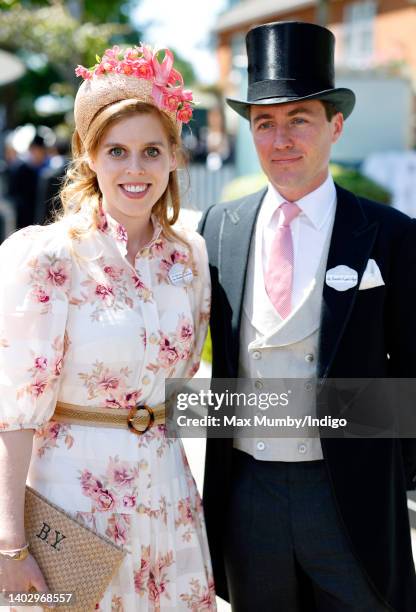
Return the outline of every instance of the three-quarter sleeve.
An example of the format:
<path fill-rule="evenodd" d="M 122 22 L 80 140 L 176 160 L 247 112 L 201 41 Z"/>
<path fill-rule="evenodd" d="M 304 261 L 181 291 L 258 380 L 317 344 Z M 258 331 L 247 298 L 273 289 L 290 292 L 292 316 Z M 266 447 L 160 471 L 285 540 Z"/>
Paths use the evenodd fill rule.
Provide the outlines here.
<path fill-rule="evenodd" d="M 209 268 L 207 251 L 205 241 L 199 234 L 193 233 L 190 242 L 191 244 L 195 274 L 192 285 L 193 293 L 193 308 L 194 330 L 195 338 L 194 349 L 187 376 L 192 376 L 198 371 L 200 363 L 202 351 L 207 332 L 210 315 L 211 293 L 211 285 Z"/>
<path fill-rule="evenodd" d="M 43 426 L 53 414 L 59 387 L 59 382 L 67 340 L 65 330 L 68 312 L 68 298 L 70 285 L 71 259 L 63 228 L 58 223 L 45 227 L 35 226 L 16 232 L 0 246 L 0 430 L 37 429 Z"/>

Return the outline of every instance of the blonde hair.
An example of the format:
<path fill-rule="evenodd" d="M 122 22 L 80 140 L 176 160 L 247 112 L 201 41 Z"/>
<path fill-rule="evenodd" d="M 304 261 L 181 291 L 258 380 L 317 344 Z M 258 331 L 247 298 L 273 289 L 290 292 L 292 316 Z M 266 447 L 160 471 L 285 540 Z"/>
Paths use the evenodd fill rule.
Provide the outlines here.
<path fill-rule="evenodd" d="M 72 216 L 74 221 L 71 225 L 71 237 L 80 238 L 92 229 L 98 229 L 100 222 L 100 202 L 102 195 L 95 172 L 89 168 L 88 156 L 95 154 L 106 131 L 116 122 L 135 113 L 142 114 L 152 114 L 158 117 L 161 122 L 168 139 L 170 147 L 174 149 L 179 166 L 185 165 L 185 156 L 177 128 L 167 115 L 154 106 L 137 100 L 127 99 L 103 108 L 91 123 L 83 143 L 76 129 L 72 139 L 72 161 L 69 165 L 60 195 L 62 210 L 57 216 L 56 220 Z M 168 184 L 165 191 L 155 204 L 152 211 L 160 224 L 165 237 L 173 241 L 178 240 L 189 248 L 187 241 L 175 232 L 172 227 L 178 219 L 180 208 L 180 196 L 177 170 L 172 170 L 169 175 Z M 87 206 L 91 208 L 91 223 L 85 226 L 85 219 L 81 220 L 80 212 Z"/>

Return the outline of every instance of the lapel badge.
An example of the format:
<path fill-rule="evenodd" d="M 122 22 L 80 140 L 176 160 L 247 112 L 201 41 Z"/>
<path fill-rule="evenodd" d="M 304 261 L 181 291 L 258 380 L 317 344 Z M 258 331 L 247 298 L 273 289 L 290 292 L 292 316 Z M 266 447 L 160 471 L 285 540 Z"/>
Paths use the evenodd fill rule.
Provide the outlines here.
<path fill-rule="evenodd" d="M 358 275 L 357 271 L 345 265 L 339 265 L 334 268 L 327 270 L 326 275 L 326 284 L 330 287 L 338 291 L 345 291 L 350 289 L 357 285 L 358 281 Z"/>
<path fill-rule="evenodd" d="M 178 263 L 174 263 L 171 267 L 168 273 L 168 277 L 172 285 L 177 286 L 190 285 L 193 279 L 193 273 L 190 267 L 186 268 L 184 264 Z"/>

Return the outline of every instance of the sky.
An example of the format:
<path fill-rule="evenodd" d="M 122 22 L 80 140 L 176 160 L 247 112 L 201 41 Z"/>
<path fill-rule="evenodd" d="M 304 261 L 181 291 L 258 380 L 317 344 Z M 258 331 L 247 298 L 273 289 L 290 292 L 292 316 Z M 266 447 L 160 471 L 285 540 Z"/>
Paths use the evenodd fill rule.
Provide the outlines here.
<path fill-rule="evenodd" d="M 199 80 L 205 83 L 213 83 L 217 79 L 218 73 L 215 51 L 209 49 L 210 34 L 220 12 L 226 8 L 228 0 L 140 0 L 140 4 L 133 13 L 132 19 L 146 35 L 146 42 L 154 46 L 167 46 L 177 50 L 182 57 L 192 63 Z"/>

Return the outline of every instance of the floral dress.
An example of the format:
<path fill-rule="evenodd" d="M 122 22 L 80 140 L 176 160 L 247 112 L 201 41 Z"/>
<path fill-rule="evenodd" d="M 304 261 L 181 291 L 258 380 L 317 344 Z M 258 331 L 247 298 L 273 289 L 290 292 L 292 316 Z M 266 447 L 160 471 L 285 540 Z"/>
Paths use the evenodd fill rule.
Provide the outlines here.
<path fill-rule="evenodd" d="M 0 248 L 0 430 L 36 429 L 28 483 L 40 493 L 129 552 L 96 610 L 121 611 L 215 610 L 215 596 L 201 503 L 180 439 L 167 438 L 165 425 L 155 426 L 140 437 L 127 430 L 63 424 L 51 420 L 56 402 L 116 408 L 125 413 L 138 402 L 153 405 L 163 402 L 165 377 L 189 378 L 197 371 L 209 315 L 210 286 L 206 249 L 202 238 L 197 233 L 178 230 L 190 247 L 167 239 L 153 218 L 154 234 L 150 243 L 137 254 L 134 267 L 127 261 L 127 235 L 124 227 L 102 211 L 100 227 L 84 235 L 75 235 L 69 218 L 45 227 L 33 226 L 15 233 Z M 193 277 L 186 283 L 172 282 L 170 272 L 177 263 L 193 270 Z"/>

